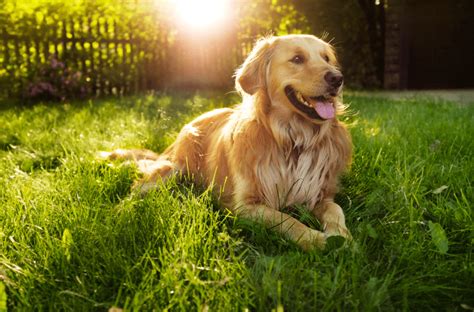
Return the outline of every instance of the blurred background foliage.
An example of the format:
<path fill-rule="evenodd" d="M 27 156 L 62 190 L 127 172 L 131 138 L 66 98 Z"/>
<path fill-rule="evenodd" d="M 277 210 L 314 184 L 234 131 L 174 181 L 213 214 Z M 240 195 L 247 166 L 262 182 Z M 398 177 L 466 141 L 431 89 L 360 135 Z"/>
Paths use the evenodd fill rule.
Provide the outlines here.
<path fill-rule="evenodd" d="M 383 1 L 361 0 L 231 0 L 231 9 L 226 26 L 198 34 L 177 24 L 173 9 L 173 1 L 167 0 L 78 0 L 70 1 L 48 0 L 0 0 L 0 96 L 17 97 L 24 99 L 54 99 L 63 100 L 69 98 L 113 94 L 123 94 L 170 88 L 217 88 L 232 89 L 232 72 L 243 60 L 257 38 L 270 34 L 281 35 L 293 33 L 310 33 L 322 37 L 336 47 L 347 84 L 354 88 L 381 87 L 383 71 Z M 63 64 L 65 68 L 58 72 L 57 64 Z"/>

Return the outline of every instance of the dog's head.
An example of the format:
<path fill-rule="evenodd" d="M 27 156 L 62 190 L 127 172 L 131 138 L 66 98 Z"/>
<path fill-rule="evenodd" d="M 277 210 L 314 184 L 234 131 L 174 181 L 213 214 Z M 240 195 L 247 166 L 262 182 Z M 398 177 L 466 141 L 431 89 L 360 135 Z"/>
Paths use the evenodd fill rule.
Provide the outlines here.
<path fill-rule="evenodd" d="M 317 37 L 309 35 L 289 35 L 285 36 L 265 38 L 258 41 L 251 53 L 236 73 L 236 85 L 237 89 L 251 95 L 261 91 L 266 92 L 270 100 L 271 109 L 287 113 L 296 113 L 313 122 L 318 123 L 336 118 L 336 112 L 342 105 L 338 100 L 343 84 L 343 76 L 339 70 L 334 51 L 330 45 Z"/>

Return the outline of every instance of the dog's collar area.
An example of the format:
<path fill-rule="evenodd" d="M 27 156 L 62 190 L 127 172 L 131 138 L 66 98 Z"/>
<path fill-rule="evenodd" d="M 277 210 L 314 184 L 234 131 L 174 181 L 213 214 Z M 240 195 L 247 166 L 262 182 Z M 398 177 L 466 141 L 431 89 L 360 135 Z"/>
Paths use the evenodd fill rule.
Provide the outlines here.
<path fill-rule="evenodd" d="M 326 120 L 334 117 L 334 108 L 330 100 L 323 96 L 317 96 L 306 99 L 301 93 L 297 91 L 289 85 L 285 87 L 285 93 L 290 102 L 294 106 L 300 111 L 312 119 Z M 318 103 L 320 103 L 318 108 Z"/>

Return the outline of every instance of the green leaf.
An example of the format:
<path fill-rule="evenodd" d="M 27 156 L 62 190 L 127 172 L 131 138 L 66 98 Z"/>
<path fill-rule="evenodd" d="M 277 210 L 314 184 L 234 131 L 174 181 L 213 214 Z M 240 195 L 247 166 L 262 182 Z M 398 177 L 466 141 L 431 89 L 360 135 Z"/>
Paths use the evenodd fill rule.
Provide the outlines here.
<path fill-rule="evenodd" d="M 326 245 L 325 249 L 328 251 L 338 249 L 343 246 L 346 240 L 343 236 L 335 235 L 333 236 L 331 236 L 326 239 Z"/>
<path fill-rule="evenodd" d="M 441 225 L 438 223 L 434 223 L 430 221 L 428 223 L 433 244 L 434 243 L 438 250 L 441 254 L 446 254 L 448 250 L 448 240 L 445 232 Z"/>

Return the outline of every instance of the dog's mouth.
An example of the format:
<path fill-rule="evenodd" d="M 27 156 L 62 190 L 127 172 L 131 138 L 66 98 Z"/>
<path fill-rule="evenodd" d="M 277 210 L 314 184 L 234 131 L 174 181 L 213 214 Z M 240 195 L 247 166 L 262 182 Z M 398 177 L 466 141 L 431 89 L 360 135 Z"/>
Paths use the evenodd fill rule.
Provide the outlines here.
<path fill-rule="evenodd" d="M 325 120 L 334 118 L 336 113 L 333 98 L 327 97 L 322 95 L 318 96 L 305 96 L 300 92 L 294 89 L 290 86 L 285 86 L 285 92 L 287 97 L 292 104 L 294 106 L 300 111 L 309 117 L 313 119 L 318 119 Z"/>

